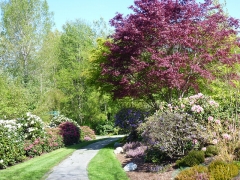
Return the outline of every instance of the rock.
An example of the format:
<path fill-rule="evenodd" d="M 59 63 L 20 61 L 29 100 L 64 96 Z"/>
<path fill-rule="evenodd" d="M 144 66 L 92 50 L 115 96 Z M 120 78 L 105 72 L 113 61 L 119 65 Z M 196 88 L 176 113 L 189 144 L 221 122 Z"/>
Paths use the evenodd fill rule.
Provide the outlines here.
<path fill-rule="evenodd" d="M 133 171 L 137 169 L 137 165 L 131 162 L 125 166 L 124 169 L 126 171 Z"/>
<path fill-rule="evenodd" d="M 123 152 L 123 148 L 121 147 L 117 147 L 114 151 L 115 154 L 119 154 Z"/>

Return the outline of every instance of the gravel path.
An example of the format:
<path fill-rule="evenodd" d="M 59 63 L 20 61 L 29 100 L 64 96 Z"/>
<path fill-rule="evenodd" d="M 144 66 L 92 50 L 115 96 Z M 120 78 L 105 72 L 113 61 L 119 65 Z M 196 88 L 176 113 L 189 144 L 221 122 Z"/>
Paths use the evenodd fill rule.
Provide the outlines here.
<path fill-rule="evenodd" d="M 100 149 L 114 141 L 124 136 L 122 135 L 118 135 L 114 136 L 111 136 L 107 137 L 108 139 L 88 145 L 82 149 L 77 149 L 79 150 L 74 151 L 74 153 L 64 160 L 58 165 L 53 168 L 46 176 L 46 180 L 89 180 L 88 177 L 87 166 L 91 159 L 97 154 Z"/>

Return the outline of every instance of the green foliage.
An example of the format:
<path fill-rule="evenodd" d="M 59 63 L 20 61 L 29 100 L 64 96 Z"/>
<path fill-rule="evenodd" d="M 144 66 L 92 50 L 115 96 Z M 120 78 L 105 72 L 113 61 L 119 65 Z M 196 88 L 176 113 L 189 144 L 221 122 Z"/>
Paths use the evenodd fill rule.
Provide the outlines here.
<path fill-rule="evenodd" d="M 101 121 L 103 122 L 99 122 L 95 129 L 96 129 L 97 134 L 102 135 L 106 135 L 111 133 L 113 134 L 117 133 L 116 134 L 118 133 L 118 128 L 114 126 L 114 123 L 110 121 Z"/>
<path fill-rule="evenodd" d="M 82 126 L 80 127 L 81 131 L 80 140 L 83 141 L 85 137 L 88 137 L 92 140 L 96 139 L 96 136 L 94 130 L 93 131 L 90 127 L 86 126 Z"/>
<path fill-rule="evenodd" d="M 88 24 L 83 21 L 79 19 L 73 22 L 67 22 L 63 27 L 63 32 L 60 39 L 59 48 L 59 60 L 57 68 L 56 77 L 57 88 L 61 90 L 66 98 L 61 103 L 61 107 L 60 111 L 68 117 L 77 121 L 81 124 L 84 124 L 84 115 L 83 115 L 85 103 L 88 98 L 87 94 L 89 91 L 85 81 L 85 70 L 88 66 L 87 59 L 88 61 L 90 51 L 94 48 L 94 34 L 91 28 Z"/>
<path fill-rule="evenodd" d="M 1 124 L 0 122 L 0 169 L 5 168 L 8 166 L 13 165 L 16 163 L 20 162 L 25 159 L 24 143 L 23 138 L 16 128 L 8 123 L 9 124 Z M 9 129 L 10 125 L 12 128 Z"/>
<path fill-rule="evenodd" d="M 152 149 L 147 149 L 145 153 L 144 159 L 146 162 L 150 162 L 154 163 L 159 164 L 164 160 L 166 159 L 166 153 L 162 152 L 159 148 L 150 148 Z"/>
<path fill-rule="evenodd" d="M 9 80 L 1 75 L 0 76 L 0 90 L 1 88 L 0 95 L 0 118 L 3 119 L 11 119 L 20 117 L 27 112 L 27 99 L 26 92 L 20 85 Z"/>
<path fill-rule="evenodd" d="M 209 180 L 208 169 L 208 168 L 204 166 L 198 165 L 199 166 L 194 166 L 190 168 L 188 168 L 180 172 L 175 179 L 176 180 Z"/>
<path fill-rule="evenodd" d="M 80 130 L 74 123 L 70 122 L 64 122 L 59 125 L 60 133 L 62 135 L 64 143 L 67 147 L 67 145 L 72 145 L 78 143 L 80 139 Z"/>
<path fill-rule="evenodd" d="M 205 156 L 204 157 L 204 153 L 203 151 L 199 151 L 193 150 L 189 152 L 186 156 L 181 159 L 176 161 L 176 165 L 180 167 L 187 167 L 185 166 L 192 167 L 198 165 L 204 162 Z"/>
<path fill-rule="evenodd" d="M 38 68 L 38 63 L 36 57 L 36 55 L 42 44 L 44 36 L 51 30 L 52 24 L 52 15 L 49 11 L 49 9 L 46 1 L 40 0 L 17 0 L 13 1 L 5 1 L 1 3 L 2 21 L 2 38 L 4 39 L 3 43 L 5 48 L 3 66 L 2 66 L 13 78 L 17 77 L 24 86 L 33 85 L 35 80 L 36 80 L 34 76 Z"/>
<path fill-rule="evenodd" d="M 147 118 L 146 122 L 140 125 L 139 130 L 144 142 L 151 148 L 159 148 L 162 152 L 166 153 L 167 157 L 174 158 L 185 155 L 189 151 L 195 148 L 199 144 L 201 143 L 201 137 L 199 134 L 199 124 L 195 122 L 195 121 L 190 115 L 170 112 L 166 112 L 162 113 L 157 111 L 155 114 Z"/>
<path fill-rule="evenodd" d="M 210 175 L 210 179 L 211 178 L 215 180 L 230 180 L 234 177 L 238 175 L 239 171 L 238 166 L 236 164 L 232 163 L 227 163 L 223 161 L 219 160 L 212 162 L 208 167 Z"/>
<path fill-rule="evenodd" d="M 206 157 L 210 157 L 213 156 L 218 155 L 219 151 L 217 146 L 211 145 L 210 145 L 206 147 L 205 155 Z"/>

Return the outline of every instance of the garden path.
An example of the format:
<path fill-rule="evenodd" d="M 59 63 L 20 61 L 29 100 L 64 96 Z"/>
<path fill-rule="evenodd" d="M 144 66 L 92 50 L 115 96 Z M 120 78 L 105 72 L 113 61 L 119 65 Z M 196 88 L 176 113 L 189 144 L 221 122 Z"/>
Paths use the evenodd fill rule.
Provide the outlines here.
<path fill-rule="evenodd" d="M 46 180 L 89 180 L 88 177 L 87 166 L 91 159 L 97 154 L 100 149 L 114 141 L 124 136 L 122 135 L 117 135 L 113 136 L 102 136 L 97 138 L 108 138 L 105 140 L 103 140 L 89 145 L 81 149 L 74 151 L 74 153 L 64 160 L 58 165 L 53 168 L 46 176 Z"/>

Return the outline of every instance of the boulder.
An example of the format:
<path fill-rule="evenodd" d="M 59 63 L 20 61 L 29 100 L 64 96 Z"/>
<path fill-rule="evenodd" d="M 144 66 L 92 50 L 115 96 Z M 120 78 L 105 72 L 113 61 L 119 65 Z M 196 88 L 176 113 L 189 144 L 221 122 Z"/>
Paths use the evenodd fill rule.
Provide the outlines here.
<path fill-rule="evenodd" d="M 131 162 L 127 164 L 124 168 L 125 171 L 133 171 L 137 169 L 137 165 Z"/>
<path fill-rule="evenodd" d="M 119 154 L 123 152 L 123 148 L 121 147 L 117 147 L 114 151 L 115 154 Z"/>

